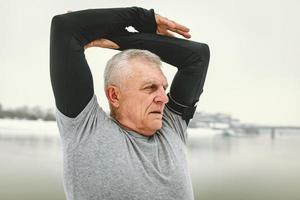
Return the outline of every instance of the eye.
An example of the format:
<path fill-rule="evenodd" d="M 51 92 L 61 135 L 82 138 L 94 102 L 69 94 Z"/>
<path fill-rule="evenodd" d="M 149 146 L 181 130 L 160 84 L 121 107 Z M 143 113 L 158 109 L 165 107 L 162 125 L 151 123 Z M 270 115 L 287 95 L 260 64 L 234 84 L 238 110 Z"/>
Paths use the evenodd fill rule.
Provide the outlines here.
<path fill-rule="evenodd" d="M 149 91 L 153 91 L 157 89 L 157 86 L 153 84 L 153 85 L 146 86 L 144 89 Z"/>

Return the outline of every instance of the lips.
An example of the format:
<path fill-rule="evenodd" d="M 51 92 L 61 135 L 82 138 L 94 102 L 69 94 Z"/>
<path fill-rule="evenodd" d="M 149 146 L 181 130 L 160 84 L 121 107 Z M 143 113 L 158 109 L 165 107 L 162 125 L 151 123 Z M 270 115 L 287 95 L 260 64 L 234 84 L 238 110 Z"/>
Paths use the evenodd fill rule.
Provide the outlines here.
<path fill-rule="evenodd" d="M 162 114 L 162 111 L 156 110 L 158 111 L 153 111 L 149 113 L 153 114 Z"/>

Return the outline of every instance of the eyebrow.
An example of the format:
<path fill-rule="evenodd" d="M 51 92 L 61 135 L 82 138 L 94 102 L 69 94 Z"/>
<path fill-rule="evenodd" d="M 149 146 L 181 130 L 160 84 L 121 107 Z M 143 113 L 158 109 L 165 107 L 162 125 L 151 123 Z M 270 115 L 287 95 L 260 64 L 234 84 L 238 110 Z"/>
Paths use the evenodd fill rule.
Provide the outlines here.
<path fill-rule="evenodd" d="M 142 86 L 143 87 L 147 85 L 160 85 L 156 83 L 158 82 L 152 81 L 147 81 L 143 83 Z M 168 83 L 164 84 L 163 86 L 165 89 L 168 88 Z"/>

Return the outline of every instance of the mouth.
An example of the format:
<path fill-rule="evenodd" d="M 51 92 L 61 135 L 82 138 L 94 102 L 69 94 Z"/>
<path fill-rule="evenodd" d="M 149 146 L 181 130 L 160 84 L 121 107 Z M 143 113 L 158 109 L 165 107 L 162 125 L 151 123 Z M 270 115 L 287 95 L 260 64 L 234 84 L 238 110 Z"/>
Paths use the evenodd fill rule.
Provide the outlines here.
<path fill-rule="evenodd" d="M 153 111 L 149 113 L 152 114 L 158 114 L 162 115 L 162 112 L 160 111 Z"/>

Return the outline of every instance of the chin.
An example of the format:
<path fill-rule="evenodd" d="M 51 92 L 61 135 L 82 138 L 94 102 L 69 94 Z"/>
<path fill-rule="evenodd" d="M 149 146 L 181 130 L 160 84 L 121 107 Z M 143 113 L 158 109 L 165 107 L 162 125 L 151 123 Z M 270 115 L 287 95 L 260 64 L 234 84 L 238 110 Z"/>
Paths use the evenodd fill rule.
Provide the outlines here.
<path fill-rule="evenodd" d="M 153 123 L 153 125 L 151 127 L 154 132 L 155 132 L 160 129 L 161 129 L 162 125 L 162 121 L 158 122 Z"/>
<path fill-rule="evenodd" d="M 141 134 L 147 136 L 151 136 L 155 134 L 157 130 L 158 131 L 160 128 L 161 130 L 162 124 L 161 120 L 160 122 L 151 123 L 151 125 L 149 125 L 147 131 L 145 131 Z"/>

